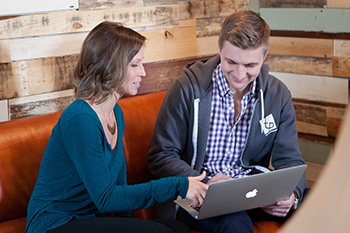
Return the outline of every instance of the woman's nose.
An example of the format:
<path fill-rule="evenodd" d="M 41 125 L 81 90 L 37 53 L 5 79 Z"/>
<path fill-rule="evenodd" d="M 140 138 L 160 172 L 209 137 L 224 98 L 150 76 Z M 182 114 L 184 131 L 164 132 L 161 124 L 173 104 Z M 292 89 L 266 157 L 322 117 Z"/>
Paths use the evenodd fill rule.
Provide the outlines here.
<path fill-rule="evenodd" d="M 144 66 L 145 65 L 141 64 L 140 76 L 144 78 L 145 76 L 146 78 L 146 72 L 144 68 Z"/>

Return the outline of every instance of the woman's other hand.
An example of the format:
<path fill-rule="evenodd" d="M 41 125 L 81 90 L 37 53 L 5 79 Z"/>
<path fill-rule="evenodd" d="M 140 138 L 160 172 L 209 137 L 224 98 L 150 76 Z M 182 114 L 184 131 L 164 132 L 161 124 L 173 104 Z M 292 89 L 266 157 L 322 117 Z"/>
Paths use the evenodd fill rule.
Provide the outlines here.
<path fill-rule="evenodd" d="M 192 177 L 188 177 L 189 181 L 189 185 L 188 190 L 186 196 L 188 199 L 192 200 L 192 206 L 201 206 L 202 204 L 208 188 L 208 185 L 202 182 L 202 180 L 206 177 L 206 173 L 204 170 L 203 172 L 200 176 Z"/>

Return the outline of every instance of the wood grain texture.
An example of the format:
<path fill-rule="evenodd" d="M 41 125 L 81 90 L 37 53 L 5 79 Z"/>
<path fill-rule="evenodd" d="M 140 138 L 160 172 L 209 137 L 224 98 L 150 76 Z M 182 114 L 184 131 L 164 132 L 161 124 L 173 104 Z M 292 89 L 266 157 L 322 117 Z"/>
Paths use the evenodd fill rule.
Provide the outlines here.
<path fill-rule="evenodd" d="M 221 1 L 213 0 L 200 0 L 198 1 L 179 1 L 179 6 L 180 18 L 181 20 L 185 19 L 202 18 L 220 17 L 225 17 L 237 11 L 242 10 L 249 10 L 249 1 L 245 0 L 219 0 Z"/>
<path fill-rule="evenodd" d="M 0 40 L 0 63 L 3 62 L 10 62 L 11 59 L 10 54 L 10 44 L 9 40 Z"/>
<path fill-rule="evenodd" d="M 30 95 L 58 91 L 72 88 L 72 74 L 78 59 L 78 55 L 69 55 L 71 56 L 56 57 L 7 63 L 0 64 L 0 99 L 13 98 Z"/>
<path fill-rule="evenodd" d="M 8 109 L 8 100 L 1 100 L 0 103 L 0 122 L 7 121 L 9 120 Z"/>
<path fill-rule="evenodd" d="M 336 118 L 328 118 L 327 123 L 327 132 L 329 136 L 333 137 L 337 137 L 339 132 L 339 130 L 341 127 L 342 119 Z"/>
<path fill-rule="evenodd" d="M 72 89 L 72 78 L 62 76 L 61 78 L 57 78 L 57 83 L 54 85 L 49 85 L 45 86 L 47 94 L 40 94 L 42 93 L 33 94 L 29 97 L 19 97 L 12 99 L 9 103 L 10 115 L 11 119 L 20 118 L 35 115 L 39 115 L 57 111 L 61 111 L 69 105 L 72 101 L 74 99 Z M 206 59 L 206 56 L 202 56 L 198 57 L 191 57 L 183 59 L 179 59 L 148 63 L 144 65 L 147 76 L 143 80 L 140 88 L 138 92 L 138 95 L 167 90 L 173 82 L 183 71 L 185 65 L 200 59 Z M 69 56 L 61 58 L 63 60 L 57 61 L 56 59 L 52 58 L 44 62 L 51 63 L 56 62 L 66 64 L 72 64 L 77 60 L 77 56 Z M 55 73 L 66 72 L 62 70 L 56 70 Z M 43 85 L 42 80 L 37 79 L 37 82 Z M 56 69 L 61 66 L 52 66 L 52 69 Z M 29 89 L 33 89 L 33 85 L 29 85 Z M 73 67 L 67 67 L 67 70 L 71 69 Z"/>
<path fill-rule="evenodd" d="M 292 97 L 296 99 L 319 102 L 324 102 L 329 104 L 333 104 L 346 105 L 349 103 L 349 81 L 348 79 L 328 77 L 329 76 L 317 76 L 313 75 L 301 74 L 278 72 L 269 72 L 273 75 L 284 82 L 292 93 Z"/>
<path fill-rule="evenodd" d="M 179 19 L 181 20 L 185 20 L 192 19 L 201 18 L 205 17 L 205 6 L 204 1 L 181 1 L 178 3 L 179 7 Z"/>
<path fill-rule="evenodd" d="M 165 5 L 178 4 L 178 0 L 142 0 L 144 6 L 148 6 L 161 5 Z M 125 2 L 124 0 L 123 2 Z"/>
<path fill-rule="evenodd" d="M 333 60 L 333 76 L 342 77 L 350 77 L 350 57 L 334 57 Z"/>
<path fill-rule="evenodd" d="M 68 97 L 63 97 L 55 99 L 45 100 L 34 102 L 24 104 L 14 105 L 10 105 L 10 120 L 15 119 L 27 117 L 37 115 L 39 115 L 51 113 L 63 111 L 66 108 L 73 102 L 75 98 L 72 96 Z"/>
<path fill-rule="evenodd" d="M 330 58 L 303 57 L 298 56 L 268 55 L 265 62 L 269 65 L 271 71 L 280 72 L 292 73 L 301 74 L 315 75 L 326 76 L 332 76 L 332 59 Z"/>
<path fill-rule="evenodd" d="M 183 27 L 185 28 L 163 29 L 165 30 L 149 31 L 141 32 L 147 39 L 146 43 L 145 56 L 144 62 L 152 62 L 156 61 L 167 60 L 197 56 L 196 27 Z"/>
<path fill-rule="evenodd" d="M 270 36 L 289 37 L 296 37 L 305 38 L 332 39 L 349 40 L 350 38 L 350 33 L 342 32 L 335 32 L 329 33 L 331 32 L 315 31 L 305 31 L 295 30 L 291 31 L 283 30 L 271 30 Z"/>
<path fill-rule="evenodd" d="M 199 18 L 196 20 L 197 30 L 197 38 L 206 37 L 218 36 L 220 33 L 221 29 L 221 25 L 225 18 L 226 17 L 213 17 L 209 18 Z"/>
<path fill-rule="evenodd" d="M 350 40 L 334 40 L 333 44 L 334 48 L 334 49 L 333 53 L 335 57 L 350 57 Z"/>
<path fill-rule="evenodd" d="M 204 56 L 202 57 L 191 57 L 184 59 L 178 59 L 158 62 L 148 63 L 144 65 L 147 76 L 143 80 L 138 92 L 138 94 L 144 94 L 161 91 L 167 90 L 172 83 L 177 79 L 179 75 L 183 73 L 183 69 L 186 64 L 193 62 L 200 59 L 205 59 L 209 57 Z"/>
<path fill-rule="evenodd" d="M 120 22 L 129 27 L 143 27 L 160 25 L 164 26 L 169 25 L 174 25 L 178 24 L 178 5 L 168 5 L 166 6 L 132 7 L 128 8 L 118 8 L 98 10 L 57 12 L 44 14 L 25 15 L 0 21 L 0 39 L 16 38 L 59 34 L 79 32 L 89 32 L 98 24 L 103 21 L 107 20 Z"/>
<path fill-rule="evenodd" d="M 270 45 L 269 52 L 270 54 L 293 55 L 299 56 L 320 57 L 332 57 L 333 53 L 333 40 L 329 39 L 316 39 L 306 38 L 284 37 L 276 37 L 272 36 L 274 37 L 270 37 Z"/>
<path fill-rule="evenodd" d="M 291 0 L 259 0 L 259 3 L 260 7 L 265 8 L 322 8 L 327 5 L 327 0 L 297 0 L 299 1 Z"/>
<path fill-rule="evenodd" d="M 296 126 L 298 133 L 301 133 L 315 135 L 326 137 L 328 137 L 327 126 L 316 125 L 308 123 L 301 121 L 296 121 Z"/>
<path fill-rule="evenodd" d="M 330 8 L 350 8 L 350 1 L 348 0 L 327 0 L 327 7 Z"/>
<path fill-rule="evenodd" d="M 124 7 L 122 8 L 129 7 L 134 7 L 141 6 L 142 2 L 139 0 L 126 0 L 128 1 L 122 0 L 80 0 L 79 3 L 79 10 L 83 10 L 100 9 L 113 8 L 117 8 Z"/>
<path fill-rule="evenodd" d="M 11 49 L 9 50 L 11 59 L 13 61 L 27 60 L 43 58 L 64 56 L 68 55 L 77 54 L 80 52 L 81 46 L 87 34 L 88 33 L 73 33 L 75 34 L 52 35 L 52 36 L 11 39 Z M 191 27 L 186 27 L 140 32 L 142 34 L 147 37 L 146 46 L 146 55 L 145 62 L 157 61 L 161 60 L 172 59 L 183 57 L 197 56 L 196 30 L 195 25 Z M 6 62 L 7 60 L 1 61 L 0 62 Z"/>
<path fill-rule="evenodd" d="M 316 125 L 326 126 L 327 124 L 327 107 L 320 106 L 316 105 L 307 104 L 299 103 L 294 103 L 294 107 L 297 121 L 299 121 Z"/>

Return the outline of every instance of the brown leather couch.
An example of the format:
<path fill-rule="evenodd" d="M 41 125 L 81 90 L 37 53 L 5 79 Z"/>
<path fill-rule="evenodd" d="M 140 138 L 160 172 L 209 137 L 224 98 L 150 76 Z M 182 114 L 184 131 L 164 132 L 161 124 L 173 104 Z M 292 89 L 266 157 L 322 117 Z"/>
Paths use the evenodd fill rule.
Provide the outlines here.
<path fill-rule="evenodd" d="M 29 117 L 0 123 L 0 233 L 23 233 L 25 229 L 27 205 L 37 177 L 42 156 L 53 127 L 56 123 L 61 113 L 54 113 L 45 115 Z M 149 181 L 152 177 L 148 169 L 147 160 L 147 152 L 157 114 L 163 99 L 165 92 L 161 92 L 125 98 L 121 99 L 119 103 L 124 112 L 125 120 L 125 132 L 123 141 L 126 161 L 127 165 L 128 181 L 131 184 Z M 266 222 L 254 222 L 254 233 L 262 232 L 271 233 L 278 231 L 279 223 Z M 153 219 L 155 215 L 155 208 L 154 206 L 147 209 L 135 210 L 133 215 L 138 218 L 149 219 Z"/>

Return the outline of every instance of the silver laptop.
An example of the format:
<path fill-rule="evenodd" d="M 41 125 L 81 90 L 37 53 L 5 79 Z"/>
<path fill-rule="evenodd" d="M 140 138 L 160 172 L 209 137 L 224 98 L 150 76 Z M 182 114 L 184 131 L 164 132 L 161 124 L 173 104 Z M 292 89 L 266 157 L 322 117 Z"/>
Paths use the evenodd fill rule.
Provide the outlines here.
<path fill-rule="evenodd" d="M 198 220 L 250 209 L 261 207 L 275 203 L 280 200 L 289 198 L 305 171 L 307 165 L 300 165 L 292 167 L 273 171 L 266 173 L 262 173 L 235 179 L 214 183 L 210 184 L 202 206 L 199 208 L 195 208 L 191 206 L 191 200 L 185 198 L 173 201 L 186 210 L 191 215 Z"/>

